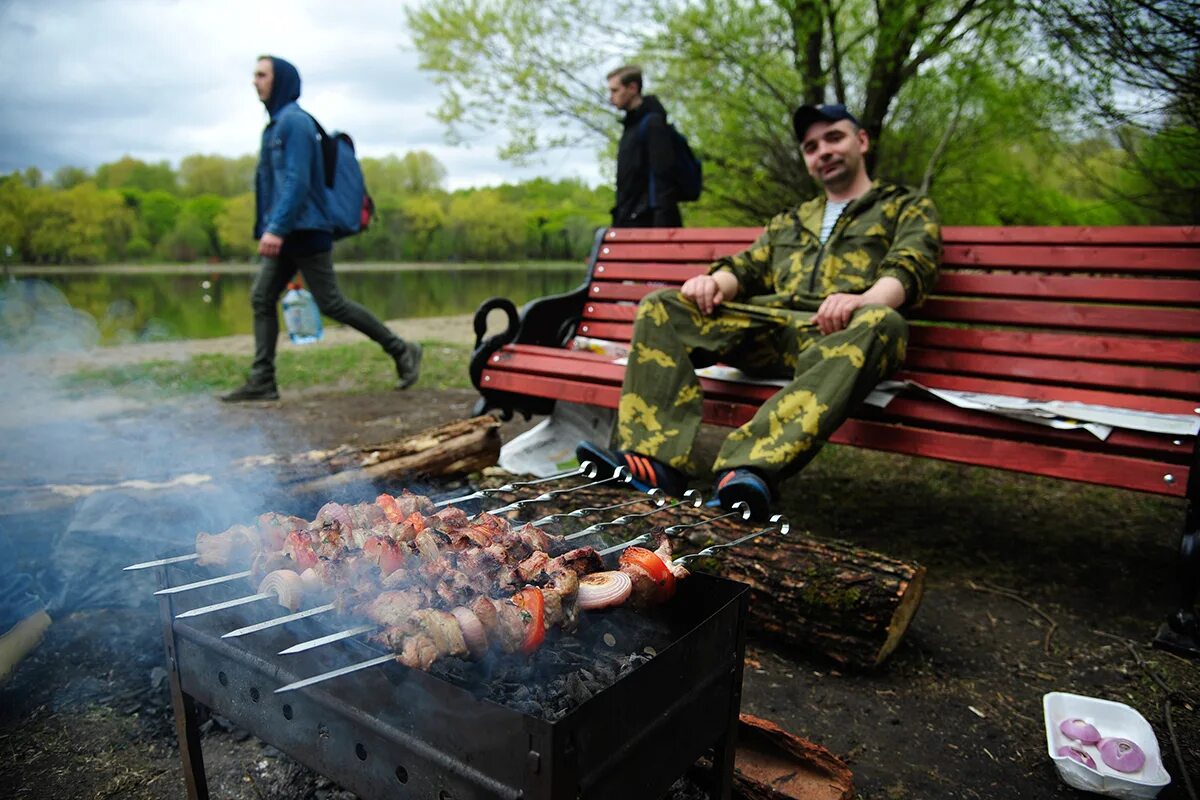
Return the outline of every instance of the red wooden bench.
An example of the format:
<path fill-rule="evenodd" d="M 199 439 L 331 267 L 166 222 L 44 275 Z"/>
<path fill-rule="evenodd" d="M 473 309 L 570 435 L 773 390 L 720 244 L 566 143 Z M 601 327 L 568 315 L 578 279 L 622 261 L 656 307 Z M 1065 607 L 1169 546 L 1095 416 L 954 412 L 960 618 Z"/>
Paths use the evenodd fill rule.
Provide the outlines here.
<path fill-rule="evenodd" d="M 1200 228 L 961 227 L 944 229 L 945 253 L 940 279 L 930 299 L 912 315 L 908 358 L 895 379 L 910 379 L 928 387 L 1080 403 L 1178 415 L 1200 415 Z M 718 229 L 608 229 L 598 232 L 586 283 L 573 292 L 531 302 L 519 314 L 508 300 L 492 299 L 476 315 L 477 344 L 470 371 L 482 397 L 477 410 L 498 409 L 505 415 L 550 413 L 556 400 L 616 408 L 624 369 L 609 356 L 566 347 L 576 335 L 628 343 L 638 299 L 657 287 L 680 284 L 718 257 L 742 250 L 761 229 Z M 1159 632 L 1159 644 L 1200 654 L 1195 602 L 1200 575 L 1200 455 L 1195 438 L 1115 429 L 1104 442 L 1083 430 L 1058 430 L 955 406 L 929 396 L 905 392 L 883 409 L 865 405 L 832 436 L 833 442 L 1185 498 L 1186 508 L 1182 545 L 1180 606 Z M 704 379 L 706 423 L 740 426 L 776 388 Z M 487 313 L 498 307 L 510 315 L 507 331 L 485 339 Z"/>

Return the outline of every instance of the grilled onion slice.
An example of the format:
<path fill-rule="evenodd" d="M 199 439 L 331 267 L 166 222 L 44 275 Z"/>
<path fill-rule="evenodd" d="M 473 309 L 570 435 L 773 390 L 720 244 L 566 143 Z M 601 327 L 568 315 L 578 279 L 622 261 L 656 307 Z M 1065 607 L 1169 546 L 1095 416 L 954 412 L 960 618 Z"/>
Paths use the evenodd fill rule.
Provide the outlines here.
<path fill-rule="evenodd" d="M 300 574 L 291 570 L 281 570 L 273 571 L 267 574 L 260 583 L 258 589 L 259 593 L 273 593 L 277 595 L 279 604 L 294 612 L 298 610 L 302 602 L 304 594 L 304 582 Z"/>
<path fill-rule="evenodd" d="M 579 580 L 578 601 L 580 608 L 584 610 L 594 610 L 621 605 L 629 598 L 632 588 L 632 581 L 626 573 L 619 571 L 605 571 L 586 575 Z"/>

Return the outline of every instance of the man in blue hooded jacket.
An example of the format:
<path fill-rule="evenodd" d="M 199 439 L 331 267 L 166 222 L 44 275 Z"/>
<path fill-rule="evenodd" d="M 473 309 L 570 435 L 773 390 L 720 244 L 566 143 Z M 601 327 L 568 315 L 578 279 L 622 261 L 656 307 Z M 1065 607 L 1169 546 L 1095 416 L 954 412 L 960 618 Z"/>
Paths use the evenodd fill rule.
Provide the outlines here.
<path fill-rule="evenodd" d="M 338 289 L 332 263 L 333 229 L 326 192 L 324 166 L 315 121 L 297 104 L 301 83 L 297 68 L 282 58 L 263 56 L 257 60 L 253 83 L 271 118 L 264 131 L 256 176 L 256 210 L 255 233 L 262 265 L 250 295 L 254 314 L 255 358 L 246 384 L 221 398 L 226 401 L 273 400 L 279 397 L 275 379 L 274 359 L 279 330 L 277 302 L 298 271 L 323 315 L 356 329 L 376 342 L 395 360 L 401 390 L 410 387 L 418 378 L 422 352 L 420 343 L 403 341 L 361 305 L 346 299 Z"/>

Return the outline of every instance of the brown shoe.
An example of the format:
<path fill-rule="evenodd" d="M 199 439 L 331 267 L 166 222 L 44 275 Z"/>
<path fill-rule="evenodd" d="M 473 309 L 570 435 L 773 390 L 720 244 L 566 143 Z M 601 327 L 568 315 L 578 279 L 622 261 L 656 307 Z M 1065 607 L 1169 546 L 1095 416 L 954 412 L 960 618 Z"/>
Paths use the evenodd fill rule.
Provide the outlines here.
<path fill-rule="evenodd" d="M 19 663 L 39 645 L 52 620 L 44 610 L 40 610 L 21 621 L 0 637 L 0 686 L 7 682 Z"/>

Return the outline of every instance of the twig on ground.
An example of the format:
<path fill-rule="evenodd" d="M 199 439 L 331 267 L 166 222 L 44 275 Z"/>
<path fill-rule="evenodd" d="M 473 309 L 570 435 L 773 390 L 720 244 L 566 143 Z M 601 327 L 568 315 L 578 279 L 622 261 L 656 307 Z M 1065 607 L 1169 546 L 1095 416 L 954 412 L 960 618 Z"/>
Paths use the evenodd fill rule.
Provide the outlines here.
<path fill-rule="evenodd" d="M 1027 600 L 1014 590 L 977 583 L 968 580 L 968 585 L 972 590 L 999 595 L 1019 603 L 1025 606 L 1040 616 L 1048 623 L 1049 627 L 1044 640 L 1044 651 L 1047 655 L 1051 655 L 1050 643 L 1053 635 L 1059 625 L 1054 619 L 1035 604 Z"/>

